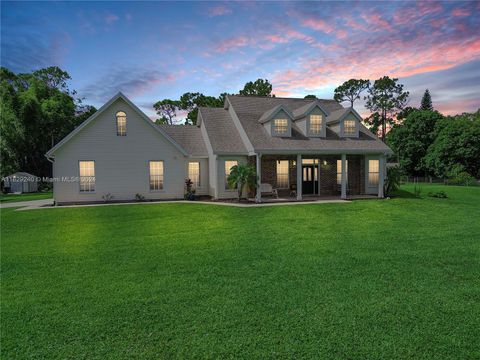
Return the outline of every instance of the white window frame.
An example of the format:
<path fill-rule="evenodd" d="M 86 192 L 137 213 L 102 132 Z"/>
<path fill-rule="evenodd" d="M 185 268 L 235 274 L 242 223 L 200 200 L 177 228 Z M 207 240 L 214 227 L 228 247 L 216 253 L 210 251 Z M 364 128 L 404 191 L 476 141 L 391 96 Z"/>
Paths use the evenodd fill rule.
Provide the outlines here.
<path fill-rule="evenodd" d="M 347 137 L 356 136 L 357 134 L 357 121 L 352 119 L 344 119 L 343 122 L 343 135 Z M 353 123 L 353 128 L 349 127 L 346 126 L 346 123 L 349 122 Z M 346 129 L 351 129 L 351 131 L 349 130 Z"/>
<path fill-rule="evenodd" d="M 311 114 L 309 117 L 309 134 L 315 136 L 321 136 L 323 133 L 324 119 L 323 115 L 315 114 Z M 318 131 L 314 131 L 312 125 L 312 120 L 314 117 L 320 119 L 319 127 Z M 315 124 L 315 128 L 317 125 L 318 124 Z"/>
<path fill-rule="evenodd" d="M 149 180 L 149 188 L 150 192 L 159 192 L 164 191 L 165 185 L 165 165 L 163 160 L 151 160 L 148 162 Z M 156 174 L 152 175 L 152 163 L 161 163 L 161 174 Z M 153 182 L 154 186 L 152 188 L 152 176 L 156 177 L 158 178 L 153 179 L 154 183 Z M 159 181 L 159 186 L 155 186 L 155 181 Z"/>
<path fill-rule="evenodd" d="M 272 125 L 274 134 L 277 136 L 288 136 L 289 134 L 289 120 L 286 118 L 274 118 L 273 121 Z M 277 125 L 277 122 L 282 122 L 285 121 L 285 125 Z M 285 131 L 281 131 L 277 130 L 280 128 L 285 129 Z"/>
<path fill-rule="evenodd" d="M 194 187 L 197 188 L 201 187 L 201 166 L 200 161 L 189 161 L 188 164 L 188 170 L 187 168 L 188 173 L 188 177 L 192 182 Z M 194 176 L 192 176 L 190 166 L 192 164 L 198 164 L 198 174 L 193 174 Z M 196 176 L 197 177 L 194 181 L 193 177 Z"/>
<path fill-rule="evenodd" d="M 236 165 L 238 166 L 238 160 L 225 160 L 224 163 L 224 174 L 225 190 L 231 190 L 229 191 L 236 190 L 231 188 L 230 188 L 228 184 L 228 177 L 230 174 L 230 168 Z M 234 165 L 230 165 L 227 169 L 227 163 L 231 163 Z"/>
<path fill-rule="evenodd" d="M 277 160 L 276 163 L 276 178 L 277 188 L 280 189 L 289 189 L 290 185 L 289 178 L 290 163 L 289 160 Z M 286 186 L 282 187 L 280 183 L 283 181 L 279 181 L 279 175 L 284 176 L 286 176 Z M 284 166 L 286 162 L 286 173 L 282 172 L 282 173 L 279 172 L 279 168 L 282 164 L 282 162 Z"/>
<path fill-rule="evenodd" d="M 342 165 L 342 160 L 337 159 L 337 185 L 340 185 L 341 187 L 341 183 Z M 346 182 L 348 185 L 348 160 L 345 161 L 346 165 L 345 173 L 346 175 Z"/>
<path fill-rule="evenodd" d="M 95 193 L 96 184 L 95 171 L 95 161 L 93 160 L 79 160 L 78 162 L 79 176 L 79 192 L 83 194 L 88 194 Z M 92 166 L 93 174 L 94 175 L 88 174 L 90 175 L 82 175 L 82 163 L 93 163 L 93 168 Z M 88 189 L 85 188 L 85 183 L 88 184 Z M 83 167 L 84 171 L 87 167 Z"/>
<path fill-rule="evenodd" d="M 379 183 L 380 165 L 380 160 L 378 159 L 368 159 L 368 187 L 378 187 Z M 372 171 L 372 165 L 371 167 L 372 162 L 376 162 L 377 163 L 377 167 L 376 171 Z M 376 179 L 373 183 L 371 180 L 372 180 L 372 177 L 371 175 L 376 175 Z M 375 177 L 375 176 L 373 176 L 374 179 Z"/>
<path fill-rule="evenodd" d="M 118 111 L 115 116 L 116 116 L 116 120 L 117 136 L 126 136 L 127 134 L 127 114 L 123 111 Z M 124 119 L 124 124 L 119 125 L 119 119 L 122 119 L 120 118 Z"/>

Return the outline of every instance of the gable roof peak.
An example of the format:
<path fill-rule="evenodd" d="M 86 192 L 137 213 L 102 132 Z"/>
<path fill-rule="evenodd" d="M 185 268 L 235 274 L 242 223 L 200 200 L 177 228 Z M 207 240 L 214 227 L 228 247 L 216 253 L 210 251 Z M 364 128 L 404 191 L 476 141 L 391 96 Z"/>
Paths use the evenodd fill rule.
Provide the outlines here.
<path fill-rule="evenodd" d="M 268 122 L 270 120 L 279 112 L 283 110 L 290 118 L 291 119 L 293 119 L 293 115 L 290 112 L 283 104 L 280 104 L 268 110 L 260 117 L 259 122 L 262 123 Z"/>

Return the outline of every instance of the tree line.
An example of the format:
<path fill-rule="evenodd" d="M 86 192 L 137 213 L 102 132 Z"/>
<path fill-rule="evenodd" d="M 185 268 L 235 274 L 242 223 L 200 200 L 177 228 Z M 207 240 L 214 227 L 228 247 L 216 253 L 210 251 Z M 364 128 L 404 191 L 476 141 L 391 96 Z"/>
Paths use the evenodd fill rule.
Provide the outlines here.
<path fill-rule="evenodd" d="M 418 108 L 408 106 L 409 93 L 397 79 L 384 76 L 372 82 L 364 79 L 350 79 L 334 90 L 334 99 L 339 102 L 346 102 L 352 107 L 364 94 L 365 106 L 372 114 L 365 119 L 365 124 L 394 150 L 396 159 L 405 174 L 416 176 L 432 175 L 446 177 L 463 172 L 480 178 L 480 110 L 473 114 L 466 114 L 445 117 L 433 108 L 430 92 L 426 91 Z M 51 176 L 51 165 L 44 156 L 48 150 L 96 111 L 95 107 L 84 104 L 84 99 L 79 98 L 75 90 L 70 90 L 68 86 L 70 75 L 58 67 L 50 67 L 29 73 L 15 74 L 2 66 L 0 70 L 0 141 L 1 177 L 17 171 L 26 171 L 38 176 Z M 184 124 L 195 124 L 199 106 L 214 107 L 223 107 L 226 92 L 217 97 L 205 95 L 199 92 L 186 92 L 176 100 L 164 99 L 156 102 L 153 106 L 159 116 L 156 122 L 172 124 L 182 122 L 176 117 L 179 111 L 187 112 Z M 272 92 L 272 84 L 266 79 L 258 79 L 247 83 L 237 94 L 247 96 L 275 96 Z M 316 99 L 316 95 L 310 94 L 304 98 Z"/>
<path fill-rule="evenodd" d="M 368 80 L 360 79 L 350 79 L 334 90 L 334 99 L 339 102 L 348 102 L 352 108 L 354 102 L 360 99 L 363 92 L 367 92 L 365 106 L 372 114 L 364 120 L 367 126 L 375 133 L 381 132 L 381 137 L 392 149 L 395 153 L 394 161 L 398 161 L 400 168 L 404 174 L 412 176 L 435 176 L 444 178 L 473 177 L 480 177 L 480 109 L 472 114 L 466 113 L 454 116 L 444 116 L 434 109 L 430 92 L 426 89 L 418 108 L 407 106 L 409 102 L 409 92 L 403 90 L 403 85 L 399 84 L 398 79 L 385 76 L 372 83 Z"/>
<path fill-rule="evenodd" d="M 180 96 L 178 100 L 165 99 L 158 101 L 153 105 L 159 117 L 156 121 L 157 124 L 173 124 L 178 123 L 176 116 L 179 111 L 183 111 L 188 112 L 184 122 L 186 124 L 196 124 L 198 111 L 198 107 L 223 107 L 227 93 L 221 93 L 218 97 L 208 96 L 198 92 L 187 92 Z M 238 92 L 239 95 L 250 96 L 266 96 L 275 97 L 272 93 L 272 84 L 266 79 L 258 79 L 255 81 L 251 81 L 246 83 L 243 89 Z"/>
<path fill-rule="evenodd" d="M 17 171 L 24 171 L 40 177 L 51 176 L 51 165 L 44 155 L 48 150 L 96 111 L 95 107 L 84 104 L 82 99 L 78 97 L 76 91 L 69 89 L 68 82 L 71 78 L 68 73 L 57 67 L 50 67 L 29 73 L 15 74 L 2 66 L 0 70 L 0 137 L 1 177 L 7 176 Z"/>

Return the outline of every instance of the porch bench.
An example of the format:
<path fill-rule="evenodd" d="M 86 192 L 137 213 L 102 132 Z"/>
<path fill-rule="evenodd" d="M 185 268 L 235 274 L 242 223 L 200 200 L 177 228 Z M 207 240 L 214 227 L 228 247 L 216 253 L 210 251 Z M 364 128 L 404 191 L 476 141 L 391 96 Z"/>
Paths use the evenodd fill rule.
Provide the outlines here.
<path fill-rule="evenodd" d="M 260 191 L 261 195 L 265 194 L 266 195 L 275 196 L 277 199 L 278 197 L 278 193 L 277 189 L 274 189 L 271 184 L 267 183 L 261 183 L 260 186 Z"/>

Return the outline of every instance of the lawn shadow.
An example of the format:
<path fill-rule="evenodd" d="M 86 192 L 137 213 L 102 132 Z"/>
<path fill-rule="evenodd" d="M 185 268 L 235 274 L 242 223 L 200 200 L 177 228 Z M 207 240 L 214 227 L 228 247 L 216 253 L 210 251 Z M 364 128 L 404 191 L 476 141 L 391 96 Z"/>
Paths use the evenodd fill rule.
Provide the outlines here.
<path fill-rule="evenodd" d="M 418 197 L 416 197 L 414 193 L 401 189 L 399 189 L 395 191 L 394 192 L 392 195 L 393 198 L 401 198 L 414 199 L 418 199 Z"/>

